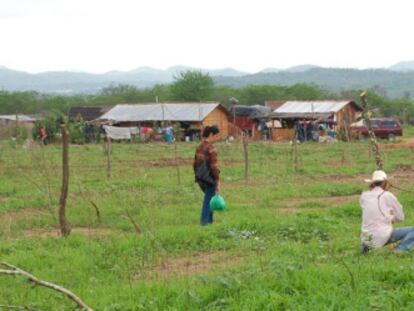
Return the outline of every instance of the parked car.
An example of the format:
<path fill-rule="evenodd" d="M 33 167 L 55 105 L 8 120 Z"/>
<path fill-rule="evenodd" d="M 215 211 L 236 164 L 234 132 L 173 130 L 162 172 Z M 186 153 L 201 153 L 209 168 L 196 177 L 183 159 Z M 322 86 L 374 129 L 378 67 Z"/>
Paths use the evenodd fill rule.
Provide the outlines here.
<path fill-rule="evenodd" d="M 397 120 L 390 118 L 377 118 L 375 119 L 371 119 L 371 125 L 376 137 L 381 138 L 385 138 L 390 140 L 394 140 L 396 136 L 402 136 L 403 132 L 402 128 L 400 124 Z M 354 137 L 361 139 L 369 138 L 368 130 L 365 121 L 355 123 L 351 125 L 351 131 Z"/>

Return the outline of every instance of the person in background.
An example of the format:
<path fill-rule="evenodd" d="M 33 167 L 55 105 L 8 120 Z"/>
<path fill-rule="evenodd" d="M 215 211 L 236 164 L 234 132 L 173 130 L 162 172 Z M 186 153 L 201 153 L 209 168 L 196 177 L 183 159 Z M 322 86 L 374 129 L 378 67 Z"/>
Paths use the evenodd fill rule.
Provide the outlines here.
<path fill-rule="evenodd" d="M 202 141 L 196 150 L 194 160 L 193 167 L 195 175 L 195 182 L 197 182 L 204 194 L 200 221 L 201 225 L 213 224 L 213 213 L 209 208 L 209 204 L 212 197 L 216 194 L 220 192 L 220 171 L 218 163 L 218 157 L 216 148 L 213 144 L 220 139 L 220 134 L 217 126 L 206 126 L 202 133 Z"/>
<path fill-rule="evenodd" d="M 397 198 L 393 194 L 387 190 L 389 186 L 386 173 L 381 170 L 373 171 L 372 179 L 364 180 L 370 184 L 370 189 L 362 193 L 360 199 L 360 203 L 362 210 L 361 248 L 361 253 L 366 253 L 371 248 L 378 248 L 391 243 L 400 242 L 396 249 L 397 253 L 408 251 L 414 246 L 414 227 L 393 228 L 393 223 L 404 221 L 404 216 L 403 209 Z"/>
<path fill-rule="evenodd" d="M 46 130 L 44 126 L 41 126 L 39 130 L 39 134 L 41 141 L 45 147 L 47 144 L 47 135 L 48 137 Z"/>
<path fill-rule="evenodd" d="M 169 144 L 172 144 L 174 142 L 173 127 L 169 124 L 165 127 L 164 132 L 164 137 L 165 141 Z"/>

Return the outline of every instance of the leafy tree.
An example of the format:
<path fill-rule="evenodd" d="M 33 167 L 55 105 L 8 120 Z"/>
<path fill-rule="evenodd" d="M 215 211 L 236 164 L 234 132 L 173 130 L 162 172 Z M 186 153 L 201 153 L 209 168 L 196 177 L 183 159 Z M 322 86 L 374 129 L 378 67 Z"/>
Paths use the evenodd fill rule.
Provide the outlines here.
<path fill-rule="evenodd" d="M 174 100 L 197 101 L 205 100 L 209 99 L 213 92 L 214 86 L 214 82 L 208 73 L 203 73 L 200 71 L 196 71 L 191 70 L 180 73 L 174 77 L 174 81 L 171 86 L 171 92 Z"/>
<path fill-rule="evenodd" d="M 286 94 L 290 99 L 301 100 L 317 100 L 326 99 L 327 93 L 327 92 L 322 89 L 318 86 L 314 84 L 299 83 L 292 86 L 287 89 L 287 94 Z"/>
<path fill-rule="evenodd" d="M 60 111 L 56 111 L 52 110 L 53 111 L 48 111 L 42 120 L 40 120 L 36 121 L 35 126 L 33 130 L 33 138 L 38 139 L 39 139 L 39 131 L 41 127 L 45 127 L 48 137 L 49 140 L 53 140 L 60 131 L 60 126 L 61 124 L 66 122 L 65 117 Z"/>

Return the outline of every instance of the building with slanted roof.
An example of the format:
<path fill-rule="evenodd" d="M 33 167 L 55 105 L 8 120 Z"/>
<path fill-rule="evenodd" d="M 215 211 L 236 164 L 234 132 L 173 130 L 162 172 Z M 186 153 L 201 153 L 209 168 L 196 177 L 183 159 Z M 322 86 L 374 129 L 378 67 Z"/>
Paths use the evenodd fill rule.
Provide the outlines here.
<path fill-rule="evenodd" d="M 68 114 L 69 118 L 74 119 L 82 118 L 85 121 L 89 121 L 97 119 L 112 108 L 113 108 L 113 104 L 109 106 L 79 106 L 71 107 Z"/>
<path fill-rule="evenodd" d="M 14 114 L 10 115 L 0 115 L 0 137 L 9 137 L 13 131 L 13 129 L 17 126 L 25 129 L 30 133 L 33 131 L 36 120 L 34 117 L 26 115 L 21 114 L 15 115 L 17 114 Z"/>
<path fill-rule="evenodd" d="M 115 106 L 107 112 L 95 120 L 96 122 L 105 123 L 121 126 L 134 126 L 157 122 L 168 122 L 175 123 L 179 122 L 182 127 L 186 129 L 191 128 L 200 130 L 204 127 L 214 125 L 218 126 L 223 137 L 227 137 L 229 132 L 228 119 L 229 121 L 229 114 L 226 108 L 217 102 L 202 102 L 198 103 L 157 103 L 135 104 L 119 104 Z"/>
<path fill-rule="evenodd" d="M 344 122 L 350 124 L 354 121 L 358 112 L 363 111 L 354 101 L 287 101 L 275 109 L 271 115 L 272 118 L 285 119 L 298 119 L 317 120 L 322 118 L 334 122 L 339 126 L 343 126 Z"/>
<path fill-rule="evenodd" d="M 334 126 L 335 131 L 340 131 L 345 129 L 349 129 L 349 125 L 355 121 L 358 115 L 363 110 L 354 101 L 334 100 L 327 100 L 323 101 L 286 101 L 274 110 L 269 116 L 272 120 L 279 120 L 285 125 L 284 129 L 276 129 L 275 132 L 279 134 L 273 134 L 276 140 L 289 139 L 293 136 L 293 128 L 296 121 L 315 121 L 320 123 L 323 122 Z"/>

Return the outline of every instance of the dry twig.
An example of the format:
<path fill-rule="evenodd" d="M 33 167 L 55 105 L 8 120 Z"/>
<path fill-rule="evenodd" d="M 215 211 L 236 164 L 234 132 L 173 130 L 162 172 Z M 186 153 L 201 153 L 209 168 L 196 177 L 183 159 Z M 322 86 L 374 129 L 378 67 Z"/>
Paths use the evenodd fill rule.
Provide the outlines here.
<path fill-rule="evenodd" d="M 137 234 L 140 234 L 142 231 L 138 224 L 137 224 L 133 218 L 130 214 L 128 210 L 128 209 L 125 210 L 127 218 L 130 220 L 134 227 Z"/>
<path fill-rule="evenodd" d="M 19 310 L 36 311 L 40 311 L 42 310 L 32 308 L 27 306 L 22 306 L 6 305 L 0 305 L 0 310 L 6 309 L 11 310 Z"/>
<path fill-rule="evenodd" d="M 94 207 L 96 215 L 98 222 L 101 222 L 100 211 L 100 210 L 97 204 L 93 199 L 87 198 L 84 194 L 82 190 L 81 183 L 78 184 L 79 190 L 80 195 L 84 201 L 88 202 Z"/>

